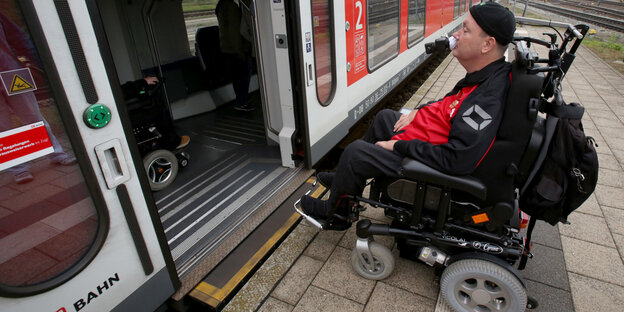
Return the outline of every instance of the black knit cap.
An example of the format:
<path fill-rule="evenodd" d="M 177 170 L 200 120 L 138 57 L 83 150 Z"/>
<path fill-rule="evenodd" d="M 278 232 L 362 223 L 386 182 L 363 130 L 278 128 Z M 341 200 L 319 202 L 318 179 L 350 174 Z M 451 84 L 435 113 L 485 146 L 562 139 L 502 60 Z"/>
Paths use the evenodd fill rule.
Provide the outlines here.
<path fill-rule="evenodd" d="M 505 45 L 509 44 L 513 39 L 513 36 L 516 28 L 515 25 L 515 18 L 513 14 L 510 10 L 495 2 L 489 1 L 490 2 L 485 2 L 472 6 L 469 11 L 471 15 L 482 29 L 489 35 L 494 37 L 498 43 Z"/>

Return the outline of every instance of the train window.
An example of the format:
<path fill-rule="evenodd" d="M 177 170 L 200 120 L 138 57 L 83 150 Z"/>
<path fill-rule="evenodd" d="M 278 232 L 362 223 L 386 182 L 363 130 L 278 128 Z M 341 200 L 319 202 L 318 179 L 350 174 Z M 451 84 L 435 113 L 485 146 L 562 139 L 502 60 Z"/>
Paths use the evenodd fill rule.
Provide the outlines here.
<path fill-rule="evenodd" d="M 367 27 L 368 65 L 371 71 L 378 67 L 394 56 L 398 54 L 399 46 L 399 19 L 400 9 L 399 0 L 372 0 L 367 2 Z"/>
<path fill-rule="evenodd" d="M 409 0 L 408 5 L 408 45 L 412 45 L 424 36 L 425 26 L 425 22 L 426 0 Z"/>
<path fill-rule="evenodd" d="M 460 10 L 461 0 L 455 0 L 454 5 L 454 13 L 453 15 L 454 19 L 460 16 Z"/>
<path fill-rule="evenodd" d="M 201 28 L 210 27 L 218 27 L 218 22 L 214 10 L 218 1 L 216 0 L 204 0 L 200 1 L 196 0 L 182 0 L 182 7 L 184 14 L 184 20 L 187 32 L 189 34 L 188 39 L 189 47 L 191 54 L 196 55 L 196 38 L 198 34 L 198 30 Z"/>
<path fill-rule="evenodd" d="M 315 65 L 316 85 L 317 95 L 319 102 L 323 105 L 328 105 L 332 96 L 334 88 L 334 62 L 332 45 L 333 39 L 333 35 L 331 23 L 330 0 L 312 0 L 313 33 Z"/>
<path fill-rule="evenodd" d="M 75 148 L 68 138 L 66 126 L 60 118 L 58 104 L 62 102 L 53 96 L 39 53 L 35 48 L 24 19 L 19 9 L 9 3 L 0 14 L 0 44 L 2 48 L 0 62 L 0 209 L 0 296 L 27 296 L 50 289 L 66 281 L 87 265 L 99 250 L 107 233 L 108 225 L 108 215 L 105 208 L 97 209 L 85 182 L 84 173 L 92 177 L 93 171 L 81 170 L 74 155 Z M 64 117 L 72 115 L 66 105 Z"/>

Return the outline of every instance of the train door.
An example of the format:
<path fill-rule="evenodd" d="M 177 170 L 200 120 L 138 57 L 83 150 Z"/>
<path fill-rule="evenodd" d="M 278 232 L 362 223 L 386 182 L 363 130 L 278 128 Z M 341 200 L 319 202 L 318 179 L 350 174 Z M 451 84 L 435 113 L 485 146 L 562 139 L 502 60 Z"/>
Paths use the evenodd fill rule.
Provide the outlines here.
<path fill-rule="evenodd" d="M 117 104 L 121 111 L 127 110 L 133 132 L 141 131 L 139 124 L 141 114 L 133 114 L 132 109 L 150 113 L 155 100 L 170 113 L 175 134 L 190 137 L 190 144 L 175 150 L 185 152 L 190 156 L 186 166 L 180 166 L 176 177 L 170 184 L 145 196 L 149 200 L 153 198 L 181 285 L 172 298 L 180 300 L 232 250 L 281 204 L 280 200 L 303 184 L 311 172 L 293 158 L 293 150 L 295 127 L 290 77 L 289 50 L 284 7 L 282 1 L 222 1 L 96 0 L 112 62 L 106 69 L 112 73 L 111 84 L 125 85 L 129 82 L 141 81 L 143 77 L 156 76 L 161 82 L 158 94 L 146 92 L 147 104 L 131 107 L 129 101 L 119 100 Z M 252 109 L 240 109 L 237 89 L 242 67 L 250 82 L 243 103 Z M 135 139 L 149 175 L 150 154 L 153 146 L 151 141 Z M 249 15 L 252 40 L 241 38 L 242 14 Z M 207 6 L 207 10 L 194 10 L 198 4 Z"/>
<path fill-rule="evenodd" d="M 137 173 L 136 150 L 127 143 L 128 130 L 115 105 L 116 100 L 103 62 L 111 56 L 103 54 L 93 29 L 100 27 L 97 16 L 92 16 L 94 1 L 4 1 L 0 2 L 0 75 L 2 82 L 0 93 L 0 282 L 0 311 L 85 311 L 136 310 L 153 311 L 172 295 L 179 283 L 158 216 L 150 203 L 145 181 L 141 184 Z"/>

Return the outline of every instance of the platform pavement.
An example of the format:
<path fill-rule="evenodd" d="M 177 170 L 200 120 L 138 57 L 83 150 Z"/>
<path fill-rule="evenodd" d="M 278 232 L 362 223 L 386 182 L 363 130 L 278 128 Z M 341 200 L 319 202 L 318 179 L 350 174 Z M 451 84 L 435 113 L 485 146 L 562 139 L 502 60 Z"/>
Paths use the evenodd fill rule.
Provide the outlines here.
<path fill-rule="evenodd" d="M 624 115 L 624 77 L 586 48 L 582 46 L 563 84 L 564 98 L 569 102 L 578 101 L 587 108 L 583 121 L 587 134 L 593 136 L 599 144 L 600 171 L 597 189 L 587 202 L 570 216 L 570 225 L 560 224 L 554 227 L 539 221 L 534 232 L 534 258 L 521 273 L 525 279 L 529 294 L 537 298 L 540 305 L 535 311 L 622 311 L 624 303 Z M 391 276 L 381 281 L 373 281 L 362 278 L 352 270 L 349 258 L 356 241 L 354 227 L 344 232 L 319 231 L 303 220 L 223 310 L 230 311 L 451 311 L 440 297 L 433 270 L 425 264 L 396 257 L 396 268 Z M 406 109 L 433 99 L 440 99 L 466 73 L 456 60 L 450 55 L 406 104 Z M 387 221 L 381 209 L 368 209 L 363 215 L 374 220 Z M 544 28 L 525 27 L 532 36 L 539 36 Z M 377 236 L 376 240 L 393 248 L 393 239 Z"/>

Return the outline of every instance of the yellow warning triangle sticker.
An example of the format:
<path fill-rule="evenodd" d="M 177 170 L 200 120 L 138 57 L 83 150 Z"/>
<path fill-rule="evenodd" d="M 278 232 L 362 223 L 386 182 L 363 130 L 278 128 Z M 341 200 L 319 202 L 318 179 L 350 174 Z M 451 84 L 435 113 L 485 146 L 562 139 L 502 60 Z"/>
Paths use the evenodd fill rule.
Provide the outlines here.
<path fill-rule="evenodd" d="M 34 86 L 29 83 L 19 75 L 15 74 L 12 79 L 11 86 L 9 92 L 9 93 L 13 93 L 27 90 L 34 89 Z"/>

